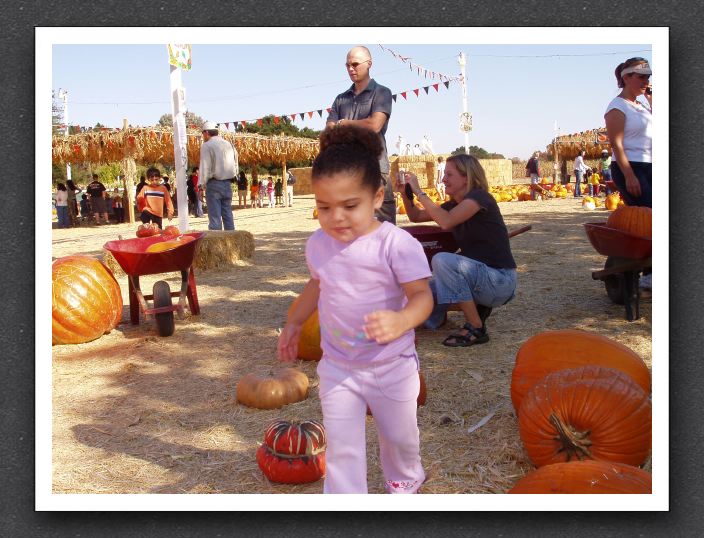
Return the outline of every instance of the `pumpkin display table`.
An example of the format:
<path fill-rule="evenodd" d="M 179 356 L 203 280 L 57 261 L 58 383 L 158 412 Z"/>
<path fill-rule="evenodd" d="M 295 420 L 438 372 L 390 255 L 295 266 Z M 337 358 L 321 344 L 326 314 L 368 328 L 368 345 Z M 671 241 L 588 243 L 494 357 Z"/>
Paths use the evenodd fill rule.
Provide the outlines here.
<path fill-rule="evenodd" d="M 614 304 L 623 304 L 625 308 L 627 321 L 633 321 L 640 318 L 639 303 L 640 299 L 639 276 L 642 271 L 651 267 L 652 239 L 640 236 L 609 226 L 603 223 L 584 223 L 585 229 L 590 242 L 597 252 L 607 257 L 603 270 L 592 272 L 592 279 L 604 281 L 607 294 Z"/>
<path fill-rule="evenodd" d="M 113 256 L 128 277 L 131 324 L 138 325 L 140 320 L 140 310 L 144 316 L 154 315 L 158 332 L 162 336 L 170 336 L 174 331 L 174 312 L 178 312 L 179 318 L 183 318 L 186 301 L 192 314 L 196 315 L 200 313 L 194 272 L 192 266 L 197 244 L 204 237 L 204 232 L 190 232 L 181 235 L 177 238 L 160 236 L 115 240 L 107 242 L 104 246 Z M 155 282 L 152 295 L 144 295 L 140 287 L 139 276 L 180 271 L 182 279 L 180 291 L 171 293 L 168 282 L 161 280 Z M 178 305 L 172 305 L 171 297 L 179 297 Z M 154 308 L 149 308 L 147 303 L 149 299 L 153 300 Z"/>

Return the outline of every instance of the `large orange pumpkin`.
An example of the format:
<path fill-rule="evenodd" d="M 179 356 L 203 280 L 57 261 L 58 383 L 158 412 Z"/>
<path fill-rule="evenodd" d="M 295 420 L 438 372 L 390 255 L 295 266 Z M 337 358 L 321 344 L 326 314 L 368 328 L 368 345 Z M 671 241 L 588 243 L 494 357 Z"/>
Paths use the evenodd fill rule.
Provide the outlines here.
<path fill-rule="evenodd" d="M 629 348 L 620 343 L 598 334 L 585 331 L 568 329 L 542 332 L 528 339 L 520 348 L 517 354 L 511 382 L 511 398 L 515 411 L 519 411 L 523 397 L 538 381 L 551 372 L 593 364 L 616 369 L 629 375 L 646 393 L 650 393 L 650 372 L 641 358 Z"/>
<path fill-rule="evenodd" d="M 652 478 L 651 474 L 637 467 L 614 462 L 587 460 L 553 464 L 544 466 L 528 474 L 517 483 L 508 493 L 514 494 L 652 494 Z"/>
<path fill-rule="evenodd" d="M 644 462 L 651 450 L 652 416 L 650 398 L 628 375 L 613 369 L 590 365 L 584 367 L 560 371 L 549 374 L 532 388 L 523 400 L 519 415 L 519 433 L 529 457 L 536 467 L 578 459 L 590 459 L 614 461 L 638 466 Z"/>
<path fill-rule="evenodd" d="M 298 358 L 304 360 L 319 361 L 322 357 L 321 341 L 318 311 L 317 308 L 302 325 L 301 333 L 298 344 Z M 298 301 L 298 296 L 290 306 L 288 311 L 289 315 Z"/>
<path fill-rule="evenodd" d="M 112 330 L 121 321 L 123 304 L 119 284 L 109 269 L 98 260 L 88 256 L 76 256 L 57 258 L 52 265 L 52 344 L 75 344 L 91 341 Z"/>
<path fill-rule="evenodd" d="M 650 207 L 634 206 L 627 206 L 617 207 L 608 217 L 606 225 L 609 227 L 621 230 L 637 236 L 648 238 L 652 238 L 652 211 Z"/>

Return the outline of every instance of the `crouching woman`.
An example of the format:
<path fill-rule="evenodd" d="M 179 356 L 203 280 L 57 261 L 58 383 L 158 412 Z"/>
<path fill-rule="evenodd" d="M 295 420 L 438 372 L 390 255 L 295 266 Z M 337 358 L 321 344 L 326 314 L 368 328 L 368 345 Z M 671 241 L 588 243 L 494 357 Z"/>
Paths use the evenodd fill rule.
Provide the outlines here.
<path fill-rule="evenodd" d="M 460 331 L 447 337 L 442 344 L 452 347 L 463 347 L 487 342 L 489 338 L 485 322 L 493 307 L 504 305 L 514 298 L 517 280 L 515 262 L 510 248 L 508 232 L 496 201 L 489 192 L 485 172 L 476 158 L 464 154 L 450 157 L 447 161 L 443 180 L 446 192 L 451 199 L 439 206 L 434 204 L 425 192 L 420 189 L 417 177 L 410 173 L 405 173 L 405 180 L 421 203 L 424 209 L 412 204 L 401 187 L 403 202 L 409 219 L 413 222 L 435 221 L 442 229 L 451 231 L 459 247 L 458 253 L 439 252 L 432 259 L 433 277 L 430 283 L 437 305 L 426 324 L 426 328 L 438 328 L 444 321 L 448 307 L 452 304 L 458 304 L 466 320 Z"/>

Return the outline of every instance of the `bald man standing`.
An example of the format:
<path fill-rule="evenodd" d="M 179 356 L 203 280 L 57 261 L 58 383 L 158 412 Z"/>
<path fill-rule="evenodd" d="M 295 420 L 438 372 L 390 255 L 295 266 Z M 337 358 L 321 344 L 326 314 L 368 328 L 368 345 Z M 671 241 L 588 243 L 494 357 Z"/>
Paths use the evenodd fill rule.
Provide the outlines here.
<path fill-rule="evenodd" d="M 327 128 L 343 124 L 352 124 L 367 128 L 379 134 L 382 143 L 383 149 L 380 159 L 380 169 L 385 189 L 384 201 L 381 208 L 377 211 L 376 215 L 379 220 L 396 224 L 396 206 L 392 184 L 389 178 L 390 169 L 387 152 L 385 137 L 392 108 L 392 95 L 390 90 L 371 79 L 369 74 L 372 64 L 371 52 L 365 46 L 356 46 L 348 52 L 345 65 L 349 76 L 353 84 L 348 90 L 338 95 L 334 101 L 326 123 Z"/>

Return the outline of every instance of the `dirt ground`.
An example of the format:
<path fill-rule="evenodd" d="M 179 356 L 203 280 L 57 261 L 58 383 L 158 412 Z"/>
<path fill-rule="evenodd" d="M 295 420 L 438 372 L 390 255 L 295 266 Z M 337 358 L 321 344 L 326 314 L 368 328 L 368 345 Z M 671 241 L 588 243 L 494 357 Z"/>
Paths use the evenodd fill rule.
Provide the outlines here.
<path fill-rule="evenodd" d="M 277 329 L 282 327 L 288 307 L 308 279 L 303 245 L 319 223 L 312 219 L 313 198 L 299 196 L 293 208 L 235 210 L 236 227 L 255 235 L 255 256 L 246 263 L 223 270 L 198 271 L 196 275 L 201 314 L 177 321 L 174 336 L 158 337 L 153 319 L 130 325 L 126 276 L 118 277 L 124 300 L 123 321 L 114 331 L 90 343 L 52 347 L 53 413 L 53 493 L 322 493 L 322 482 L 295 486 L 270 484 L 257 467 L 255 454 L 268 424 L 274 420 L 322 419 L 314 363 L 301 361 L 295 366 L 307 374 L 312 386 L 308 400 L 269 412 L 237 405 L 235 387 L 242 375 L 253 372 L 261 374 L 281 368 L 276 358 Z M 525 340 L 542 330 L 570 328 L 589 330 L 615 339 L 633 349 L 651 366 L 651 301 L 641 300 L 641 320 L 626 322 L 624 307 L 610 303 L 602 282 L 593 280 L 590 272 L 602 268 L 605 260 L 588 242 L 582 223 L 605 221 L 607 210 L 585 211 L 577 200 L 569 199 L 499 204 L 509 230 L 530 224 L 533 229 L 510 240 L 520 275 L 517 296 L 511 303 L 494 311 L 487 324 L 491 339 L 487 344 L 468 348 L 446 348 L 441 339 L 462 325 L 461 313 L 451 311 L 448 325 L 437 331 L 417 330 L 418 350 L 428 389 L 427 404 L 418 411 L 423 464 L 431 476 L 422 493 L 503 493 L 532 468 L 522 447 L 510 398 L 510 379 L 516 352 Z M 102 256 L 102 244 L 119 236 L 133 237 L 136 225 L 126 224 L 52 231 L 52 257 L 80 254 Z M 383 492 L 374 419 L 367 418 L 369 492 Z M 191 229 L 207 230 L 207 219 L 191 219 Z M 166 275 L 141 278 L 144 291 Z M 167 274 L 172 291 L 178 289 L 179 279 Z M 409 224 L 405 216 L 399 216 L 399 225 Z M 481 427 L 467 431 L 489 416 Z"/>

